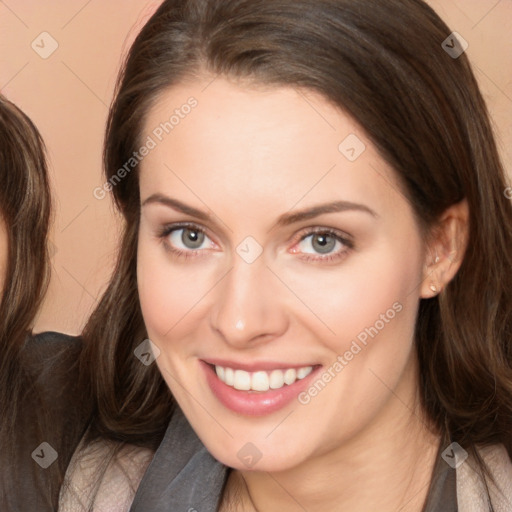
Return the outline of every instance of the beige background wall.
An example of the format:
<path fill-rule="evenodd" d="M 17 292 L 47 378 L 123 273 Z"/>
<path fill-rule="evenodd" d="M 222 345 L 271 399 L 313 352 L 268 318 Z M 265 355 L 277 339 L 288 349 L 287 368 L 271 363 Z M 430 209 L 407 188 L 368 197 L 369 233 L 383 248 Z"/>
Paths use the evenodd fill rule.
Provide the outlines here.
<path fill-rule="evenodd" d="M 53 276 L 49 292 L 35 330 L 56 330 L 73 334 L 79 332 L 107 281 L 115 254 L 117 222 L 109 198 L 98 200 L 93 195 L 94 188 L 102 184 L 101 169 L 101 150 L 104 125 L 121 56 L 142 23 L 160 2 L 144 0 L 70 0 L 64 1 L 0 0 L 0 90 L 26 112 L 38 126 L 47 144 L 55 199 L 55 221 L 51 237 L 53 250 Z M 469 43 L 468 53 L 492 114 L 506 166 L 512 176 L 512 6 L 512 0 L 430 0 L 431 4 L 455 31 L 459 32 Z"/>

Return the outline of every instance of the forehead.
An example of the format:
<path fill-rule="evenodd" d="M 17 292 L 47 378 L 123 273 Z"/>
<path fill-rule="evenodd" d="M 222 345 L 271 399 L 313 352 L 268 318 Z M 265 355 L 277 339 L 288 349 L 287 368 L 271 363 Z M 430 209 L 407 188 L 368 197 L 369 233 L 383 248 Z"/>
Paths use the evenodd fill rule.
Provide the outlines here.
<path fill-rule="evenodd" d="M 371 201 L 376 209 L 396 205 L 396 195 L 403 200 L 395 174 L 377 153 L 361 128 L 355 121 L 318 94 L 289 87 L 258 87 L 241 85 L 219 77 L 211 81 L 199 81 L 180 84 L 163 93 L 148 114 L 141 140 L 151 141 L 152 148 L 141 163 L 141 198 L 156 192 L 173 194 L 197 203 L 198 198 L 210 199 L 215 202 L 220 196 L 232 206 L 247 211 L 254 207 L 277 205 L 280 210 L 291 209 L 300 202 L 300 207 L 320 201 L 344 199 L 354 201 Z"/>

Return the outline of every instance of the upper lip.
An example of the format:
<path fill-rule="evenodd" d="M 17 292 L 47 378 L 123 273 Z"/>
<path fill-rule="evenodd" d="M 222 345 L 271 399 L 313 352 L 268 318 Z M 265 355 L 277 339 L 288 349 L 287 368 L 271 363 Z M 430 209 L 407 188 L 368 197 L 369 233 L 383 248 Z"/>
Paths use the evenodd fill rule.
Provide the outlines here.
<path fill-rule="evenodd" d="M 259 370 L 266 371 L 271 371 L 277 369 L 301 368 L 309 366 L 318 366 L 313 363 L 304 363 L 300 364 L 284 362 L 270 361 L 254 361 L 246 363 L 214 358 L 209 358 L 207 359 L 201 359 L 207 364 L 243 370 L 249 372 L 254 372 Z"/>

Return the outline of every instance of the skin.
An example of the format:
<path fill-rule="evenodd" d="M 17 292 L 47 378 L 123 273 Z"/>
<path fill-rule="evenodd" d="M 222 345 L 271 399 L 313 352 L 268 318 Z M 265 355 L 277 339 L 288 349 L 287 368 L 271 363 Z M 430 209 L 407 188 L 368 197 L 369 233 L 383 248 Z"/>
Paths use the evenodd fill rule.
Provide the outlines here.
<path fill-rule="evenodd" d="M 213 456 L 234 469 L 229 478 L 222 510 L 281 510 L 420 511 L 426 496 L 440 437 L 430 429 L 418 404 L 418 370 L 413 337 L 419 298 L 434 296 L 430 284 L 442 287 L 455 275 L 454 240 L 463 233 L 468 211 L 461 203 L 446 212 L 437 237 L 426 244 L 393 170 L 382 160 L 357 123 L 317 94 L 286 88 L 257 87 L 212 77 L 175 86 L 160 98 L 147 117 L 146 136 L 192 95 L 199 105 L 143 159 L 140 178 L 141 216 L 138 252 L 138 280 L 141 305 L 149 336 L 161 351 L 156 364 L 192 426 Z M 326 369 L 349 349 L 357 335 L 375 322 L 397 302 L 402 308 L 323 390 L 305 406 L 295 400 L 277 412 L 261 417 L 242 416 L 224 407 L 210 391 L 198 360 L 213 357 L 243 362 L 282 361 L 295 365 L 320 364 Z M 340 199 L 370 208 L 375 214 L 354 210 L 325 214 L 285 226 L 275 226 L 279 216 Z M 349 233 L 355 247 L 338 244 L 330 253 L 342 256 L 327 263 L 316 249 L 309 231 L 315 227 Z M 177 235 L 159 237 L 164 227 L 179 222 L 193 222 L 205 230 L 207 237 L 200 249 L 188 249 Z M 168 196 L 212 215 L 206 222 L 157 202 L 145 202 L 156 194 Z M 348 134 L 356 134 L 367 149 L 352 163 L 337 148 Z M 263 247 L 262 255 L 249 265 L 236 253 L 236 247 L 249 235 Z M 250 441 L 263 455 L 255 466 L 249 469 L 237 456 L 238 451 Z M 189 253 L 186 259 L 170 252 L 171 246 Z M 237 508 L 232 502 L 234 493 L 241 502 Z"/>

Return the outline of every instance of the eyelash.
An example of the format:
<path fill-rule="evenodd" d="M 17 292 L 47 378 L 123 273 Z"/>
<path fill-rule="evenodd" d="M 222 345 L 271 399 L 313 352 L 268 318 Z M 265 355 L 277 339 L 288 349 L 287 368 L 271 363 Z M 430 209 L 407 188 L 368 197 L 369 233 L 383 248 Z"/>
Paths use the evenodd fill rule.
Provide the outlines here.
<path fill-rule="evenodd" d="M 335 254 L 330 254 L 323 257 L 314 257 L 304 253 L 299 257 L 308 262 L 315 262 L 328 263 L 340 260 L 345 257 L 350 251 L 354 249 L 354 244 L 349 236 L 331 228 L 326 228 L 316 227 L 303 230 L 299 236 L 297 241 L 293 241 L 296 246 L 311 235 L 320 234 L 328 235 L 346 247 Z M 205 230 L 198 225 L 193 223 L 179 223 L 163 227 L 163 228 L 158 234 L 159 240 L 163 243 L 166 250 L 177 257 L 182 258 L 186 260 L 192 257 L 200 257 L 201 250 L 189 250 L 185 251 L 171 246 L 168 242 L 169 235 L 173 232 L 182 229 L 189 229 L 197 231 L 208 236 Z"/>

